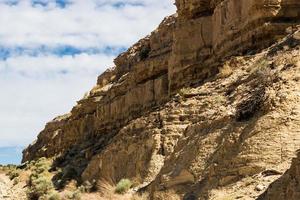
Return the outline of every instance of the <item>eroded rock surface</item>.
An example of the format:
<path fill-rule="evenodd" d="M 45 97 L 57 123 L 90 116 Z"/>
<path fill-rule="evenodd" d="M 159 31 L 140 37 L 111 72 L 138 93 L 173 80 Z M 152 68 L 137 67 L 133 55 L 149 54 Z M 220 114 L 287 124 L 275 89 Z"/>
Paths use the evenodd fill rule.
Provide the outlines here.
<path fill-rule="evenodd" d="M 290 167 L 291 161 L 300 145 L 300 83 L 300 68 L 299 31 L 295 33 L 300 19 L 300 2 L 296 0 L 275 0 L 271 1 L 249 0 L 177 0 L 178 13 L 168 17 L 148 36 L 141 40 L 115 59 L 115 65 L 98 77 L 97 84 L 67 115 L 59 117 L 48 123 L 45 128 L 39 135 L 37 141 L 24 150 L 23 161 L 32 160 L 42 157 L 57 157 L 55 164 L 67 169 L 71 168 L 73 177 L 80 177 L 81 181 L 108 180 L 118 181 L 123 178 L 129 178 L 136 183 L 136 190 L 148 191 L 153 199 L 166 199 L 170 192 L 182 199 L 196 198 L 203 199 L 256 199 L 278 178 Z"/>
<path fill-rule="evenodd" d="M 299 152 L 297 158 L 294 158 L 292 164 L 291 169 L 287 170 L 285 174 L 269 186 L 269 187 L 265 193 L 260 196 L 258 200 L 279 200 L 283 199 L 296 200 L 300 199 L 300 184 L 299 186 L 300 180 L 300 155 Z"/>

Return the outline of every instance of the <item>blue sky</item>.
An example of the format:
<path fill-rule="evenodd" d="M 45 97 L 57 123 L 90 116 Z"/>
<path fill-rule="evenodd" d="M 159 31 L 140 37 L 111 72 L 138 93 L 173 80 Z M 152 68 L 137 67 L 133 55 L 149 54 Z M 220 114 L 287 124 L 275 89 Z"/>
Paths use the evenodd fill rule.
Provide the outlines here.
<path fill-rule="evenodd" d="M 0 147 L 0 163 L 3 165 L 12 164 L 16 164 L 20 162 L 22 155 L 22 153 L 23 147 L 19 147 L 15 146 L 17 147 Z"/>
<path fill-rule="evenodd" d="M 138 40 L 153 31 L 163 18 L 175 12 L 175 8 L 171 0 L 0 0 L 0 89 L 1 93 L 0 104 L 0 163 L 17 163 L 21 155 L 20 150 L 32 142 L 43 128 L 45 123 L 57 116 L 68 112 L 84 94 L 95 84 L 97 76 L 107 68 L 113 65 L 113 58 Z"/>

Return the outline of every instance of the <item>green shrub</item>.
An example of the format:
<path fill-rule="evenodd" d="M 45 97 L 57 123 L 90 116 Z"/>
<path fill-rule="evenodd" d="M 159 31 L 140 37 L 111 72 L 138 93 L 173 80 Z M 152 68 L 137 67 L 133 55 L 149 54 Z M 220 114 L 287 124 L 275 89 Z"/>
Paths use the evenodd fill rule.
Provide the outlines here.
<path fill-rule="evenodd" d="M 80 200 L 81 198 L 81 191 L 78 189 L 72 193 L 68 193 L 66 197 L 68 199 L 76 200 Z"/>
<path fill-rule="evenodd" d="M 58 193 L 54 191 L 53 192 L 49 194 L 48 199 L 49 200 L 61 200 L 61 198 L 59 194 L 60 193 Z"/>
<path fill-rule="evenodd" d="M 73 194 L 73 199 L 76 200 L 80 200 L 81 198 L 81 192 L 78 190 L 76 190 Z"/>
<path fill-rule="evenodd" d="M 20 175 L 18 170 L 14 169 L 10 170 L 7 174 L 8 175 L 10 180 L 12 180 L 17 177 L 19 177 L 19 175 Z"/>
<path fill-rule="evenodd" d="M 257 75 L 266 75 L 264 74 L 269 73 L 270 69 L 270 67 L 269 69 L 270 65 L 268 61 L 263 59 L 259 60 L 256 64 L 256 68 L 254 69 L 254 73 Z"/>
<path fill-rule="evenodd" d="M 179 93 L 180 96 L 184 98 L 188 96 L 192 91 L 192 89 L 190 88 L 181 88 L 178 93 Z"/>
<path fill-rule="evenodd" d="M 28 198 L 34 200 L 38 199 L 41 200 L 47 200 L 53 195 L 52 199 L 56 196 L 53 191 L 54 191 L 54 187 L 51 178 L 51 174 L 48 170 L 50 169 L 50 164 L 51 164 L 47 159 L 43 158 L 41 158 L 32 165 L 32 172 L 30 176 L 28 186 L 29 184 L 29 190 L 28 188 L 27 194 Z"/>
<path fill-rule="evenodd" d="M 115 192 L 119 194 L 123 194 L 127 192 L 131 187 L 132 186 L 132 182 L 128 179 L 121 179 L 116 186 L 115 191 Z"/>
<path fill-rule="evenodd" d="M 231 68 L 229 64 L 225 63 L 227 64 L 225 64 L 221 67 L 219 68 L 219 72 L 218 77 L 220 78 L 224 78 L 228 77 L 233 73 L 233 69 Z"/>
<path fill-rule="evenodd" d="M 45 158 L 41 158 L 36 162 L 35 163 L 33 167 L 34 169 L 32 170 L 39 174 L 43 173 L 44 172 L 48 172 L 50 168 L 51 163 Z"/>
<path fill-rule="evenodd" d="M 50 178 L 46 177 L 37 177 L 39 178 L 34 178 L 31 183 L 32 184 L 30 188 L 27 193 L 29 198 L 32 199 L 37 199 L 42 196 L 47 195 L 51 192 L 50 191 L 54 190 L 54 188 Z"/>

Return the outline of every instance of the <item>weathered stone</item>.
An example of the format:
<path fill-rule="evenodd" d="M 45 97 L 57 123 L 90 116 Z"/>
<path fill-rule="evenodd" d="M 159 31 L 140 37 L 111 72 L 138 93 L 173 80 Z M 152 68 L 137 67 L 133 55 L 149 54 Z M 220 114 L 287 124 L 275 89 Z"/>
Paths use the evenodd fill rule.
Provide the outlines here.
<path fill-rule="evenodd" d="M 163 186 L 168 188 L 173 186 L 183 184 L 194 183 L 195 179 L 194 177 L 189 171 L 185 170 L 181 170 L 179 174 L 177 176 L 171 177 L 163 177 L 161 183 L 162 181 Z"/>
<path fill-rule="evenodd" d="M 258 184 L 260 185 L 258 185 L 254 188 L 258 191 L 263 191 L 265 188 L 265 186 Z"/>
<path fill-rule="evenodd" d="M 272 46 L 270 44 L 286 35 L 285 28 L 299 24 L 300 2 L 295 0 L 274 0 L 270 1 L 254 0 L 177 0 L 178 14 L 165 19 L 159 27 L 148 36 L 138 42 L 115 59 L 115 66 L 98 77 L 97 85 L 76 105 L 68 115 L 57 118 L 50 122 L 39 135 L 37 141 L 24 150 L 23 162 L 41 157 L 59 157 L 63 167 L 70 165 L 76 168 L 83 181 L 110 179 L 116 182 L 123 178 L 129 178 L 137 184 L 137 189 L 148 190 L 152 195 L 160 190 L 173 190 L 179 194 L 192 194 L 197 191 L 197 198 L 204 199 L 213 198 L 213 193 L 220 185 L 227 191 L 239 190 L 239 196 L 258 196 L 260 191 L 255 190 L 256 183 L 243 181 L 248 177 L 256 178 L 267 169 L 285 170 L 300 144 L 299 124 L 299 84 L 296 78 L 300 68 L 298 32 L 292 33 L 296 28 L 292 27 L 287 38 Z M 296 182 L 292 182 L 282 193 L 299 199 L 295 187 Z M 239 113 L 248 113 L 247 107 L 255 105 L 259 96 L 259 105 L 251 110 L 251 114 L 240 120 Z M 288 174 L 298 175 L 296 160 Z M 263 181 L 273 180 L 273 176 L 263 176 Z M 255 52 L 269 46 L 259 54 Z M 249 186 L 254 194 L 249 194 Z M 224 197 L 221 192 L 217 197 Z M 237 55 L 241 57 L 228 58 Z M 223 72 L 230 69 L 230 73 Z"/>
<path fill-rule="evenodd" d="M 261 200 L 279 200 L 283 199 L 296 200 L 300 199 L 300 184 L 299 186 L 300 180 L 300 155 L 299 152 L 297 158 L 294 158 L 291 166 L 289 170 L 287 170 L 285 174 L 270 185 L 266 192 L 261 195 L 258 199 Z"/>
<path fill-rule="evenodd" d="M 211 0 L 176 0 L 176 5 L 178 9 L 179 16 L 182 17 L 190 19 L 193 18 L 197 18 L 206 15 L 210 15 L 212 11 L 211 6 L 210 4 Z"/>

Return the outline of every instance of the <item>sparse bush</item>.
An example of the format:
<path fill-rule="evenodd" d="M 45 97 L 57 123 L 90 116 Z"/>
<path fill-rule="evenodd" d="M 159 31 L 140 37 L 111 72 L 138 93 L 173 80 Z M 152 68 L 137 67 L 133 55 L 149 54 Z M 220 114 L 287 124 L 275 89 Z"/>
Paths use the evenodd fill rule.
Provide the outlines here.
<path fill-rule="evenodd" d="M 48 172 L 50 168 L 51 163 L 45 158 L 41 158 L 35 163 L 34 167 L 34 171 L 39 174 L 44 172 Z"/>
<path fill-rule="evenodd" d="M 115 191 L 115 192 L 119 194 L 123 194 L 127 192 L 131 187 L 132 186 L 132 182 L 128 179 L 121 179 L 116 186 Z"/>
<path fill-rule="evenodd" d="M 39 177 L 33 180 L 32 179 L 32 184 L 30 188 L 27 193 L 29 198 L 32 199 L 39 199 L 39 197 L 46 195 L 47 195 L 51 192 L 50 191 L 54 190 L 53 183 L 52 185 L 51 179 L 50 179 L 47 177 L 40 177 L 39 175 Z"/>
<path fill-rule="evenodd" d="M 249 72 L 254 75 L 260 75 L 260 74 L 265 72 L 269 68 L 270 64 L 269 63 L 266 59 L 267 58 L 261 58 L 255 62 L 251 67 L 247 69 L 247 72 Z"/>
<path fill-rule="evenodd" d="M 60 194 L 54 191 L 53 192 L 49 194 L 48 199 L 49 200 L 61 200 L 61 196 L 59 195 Z"/>
<path fill-rule="evenodd" d="M 273 82 L 276 78 L 276 71 L 272 70 L 275 68 L 274 63 L 270 63 L 266 58 L 261 58 L 253 65 L 250 72 L 252 74 L 248 77 L 251 79 L 256 79 L 256 83 L 257 83 L 262 86 L 268 86 L 273 83 Z"/>
<path fill-rule="evenodd" d="M 80 200 L 81 198 L 81 192 L 78 190 L 76 190 L 73 194 L 73 199 L 76 200 Z"/>
<path fill-rule="evenodd" d="M 260 111 L 265 100 L 265 88 L 263 87 L 259 88 L 257 88 L 256 91 L 252 92 L 251 96 L 243 101 L 237 105 L 236 114 L 236 119 L 238 122 L 247 121 L 251 119 L 256 113 Z"/>
<path fill-rule="evenodd" d="M 32 173 L 30 176 L 28 186 L 29 184 L 29 188 L 27 192 L 28 198 L 34 200 L 39 199 L 48 199 L 49 195 L 53 194 L 54 196 L 54 187 L 50 177 L 52 177 L 48 170 L 50 169 L 50 164 L 51 164 L 47 159 L 43 158 L 42 158 L 37 161 L 36 161 L 32 167 Z"/>
<path fill-rule="evenodd" d="M 80 200 L 81 198 L 81 191 L 78 189 L 73 192 L 68 193 L 65 197 L 65 198 L 75 200 Z"/>
<path fill-rule="evenodd" d="M 187 96 L 191 91 L 191 88 L 183 88 L 179 90 L 179 95 L 183 97 Z"/>
<path fill-rule="evenodd" d="M 220 68 L 219 67 L 219 72 L 218 77 L 221 78 L 225 78 L 230 76 L 233 72 L 232 68 L 227 64 L 225 64 L 225 65 Z"/>
<path fill-rule="evenodd" d="M 17 177 L 13 179 L 13 185 L 17 185 L 20 181 L 19 177 Z"/>
<path fill-rule="evenodd" d="M 268 75 L 270 73 L 270 69 L 269 67 L 270 65 L 268 61 L 264 59 L 262 59 L 258 61 L 256 65 L 256 67 L 254 71 L 254 75 L 255 74 L 259 76 L 261 76 Z"/>
<path fill-rule="evenodd" d="M 19 170 L 15 169 L 11 169 L 13 170 L 10 170 L 7 174 L 10 180 L 12 180 L 18 177 L 19 177 L 20 173 L 19 174 Z"/>

